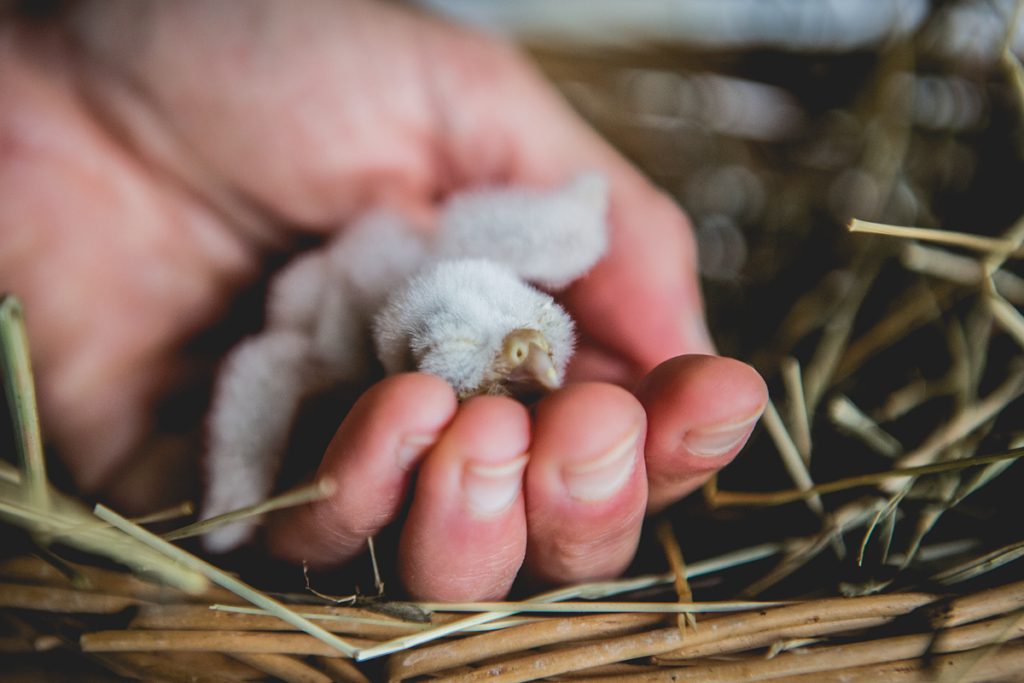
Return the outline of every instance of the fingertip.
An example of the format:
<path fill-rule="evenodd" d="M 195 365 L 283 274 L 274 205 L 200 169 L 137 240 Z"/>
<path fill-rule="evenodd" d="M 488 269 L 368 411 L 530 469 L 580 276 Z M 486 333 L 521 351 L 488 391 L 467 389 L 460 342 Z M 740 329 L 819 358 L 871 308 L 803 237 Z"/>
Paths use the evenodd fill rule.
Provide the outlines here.
<path fill-rule="evenodd" d="M 523 473 L 529 460 L 530 420 L 524 405 L 504 397 L 482 396 L 465 401 L 454 420 L 419 468 L 414 498 L 401 534 L 398 570 L 409 593 L 419 599 L 464 601 L 498 599 L 507 594 L 522 562 L 526 545 L 526 524 L 522 491 Z"/>
<path fill-rule="evenodd" d="M 267 546 L 273 554 L 286 559 L 309 562 L 311 566 L 323 568 L 341 563 L 361 551 L 367 537 L 372 536 L 394 519 L 402 505 L 413 469 L 434 444 L 454 416 L 458 406 L 453 390 L 441 378 L 419 373 L 407 373 L 386 378 L 365 392 L 345 418 L 328 447 L 317 474 L 317 478 L 331 478 L 337 485 L 335 492 L 326 499 L 288 511 L 274 518 L 267 531 Z"/>
<path fill-rule="evenodd" d="M 715 356 L 687 355 L 668 360 L 656 367 L 637 387 L 636 396 L 647 412 L 649 427 L 645 454 L 651 491 L 648 511 L 662 508 L 696 489 L 713 473 L 730 462 L 744 445 L 762 413 L 768 400 L 767 388 L 762 378 L 753 368 L 737 360 Z"/>
<path fill-rule="evenodd" d="M 543 399 L 535 408 L 535 431 L 527 477 L 527 511 L 529 543 L 526 563 L 534 579 L 557 583 L 574 582 L 614 576 L 624 570 L 634 554 L 648 494 L 642 457 L 646 420 L 641 404 L 625 389 L 605 383 L 585 383 L 568 387 Z"/>

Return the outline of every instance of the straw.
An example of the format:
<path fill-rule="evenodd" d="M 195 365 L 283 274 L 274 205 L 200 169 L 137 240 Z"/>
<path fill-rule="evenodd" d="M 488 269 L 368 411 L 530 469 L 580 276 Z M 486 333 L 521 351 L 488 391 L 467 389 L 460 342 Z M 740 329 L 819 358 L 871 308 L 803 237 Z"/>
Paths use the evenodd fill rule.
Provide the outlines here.
<path fill-rule="evenodd" d="M 181 550 L 160 538 L 137 526 L 102 505 L 97 504 L 95 511 L 97 516 L 152 548 L 183 564 L 198 572 L 210 580 L 304 631 L 344 654 L 352 657 L 358 649 L 318 626 L 296 615 L 276 601 L 246 585 L 242 582 L 188 553 Z"/>

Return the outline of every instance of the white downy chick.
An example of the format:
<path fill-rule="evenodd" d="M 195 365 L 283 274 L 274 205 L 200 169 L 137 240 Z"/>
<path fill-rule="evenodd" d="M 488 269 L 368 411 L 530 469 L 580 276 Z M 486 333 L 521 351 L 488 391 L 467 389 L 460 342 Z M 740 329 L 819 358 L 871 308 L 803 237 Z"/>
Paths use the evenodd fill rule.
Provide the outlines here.
<path fill-rule="evenodd" d="M 601 175 L 587 172 L 554 192 L 508 188 L 480 190 L 453 197 L 441 211 L 437 233 L 429 241 L 396 215 L 370 214 L 323 247 L 293 260 L 271 283 L 265 331 L 244 340 L 229 354 L 217 378 L 208 425 L 204 519 L 263 501 L 270 494 L 299 404 L 305 396 L 334 384 L 364 380 L 369 369 L 371 319 L 378 312 L 374 342 L 381 362 L 389 373 L 415 369 L 444 377 L 462 398 L 481 393 L 506 393 L 523 396 L 559 386 L 572 351 L 573 325 L 567 314 L 549 297 L 521 281 L 519 277 L 552 288 L 564 286 L 593 266 L 606 250 L 607 183 Z M 207 551 L 226 552 L 249 540 L 256 524 L 242 522 L 218 529 L 202 538 Z"/>
<path fill-rule="evenodd" d="M 560 386 L 574 343 L 573 323 L 567 313 L 549 296 L 527 285 L 508 268 L 486 259 L 460 259 L 442 262 L 413 278 L 405 289 L 391 298 L 374 322 L 374 338 L 378 357 L 389 374 L 411 370 L 416 370 L 441 377 L 453 387 L 460 399 L 479 394 L 527 394 Z"/>

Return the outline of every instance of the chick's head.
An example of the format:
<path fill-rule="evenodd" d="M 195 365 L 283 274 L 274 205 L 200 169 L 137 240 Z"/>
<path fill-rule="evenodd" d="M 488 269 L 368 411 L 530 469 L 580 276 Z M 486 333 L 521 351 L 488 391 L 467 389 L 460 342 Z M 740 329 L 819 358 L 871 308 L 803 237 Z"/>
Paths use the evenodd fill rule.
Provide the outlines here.
<path fill-rule="evenodd" d="M 527 285 L 504 266 L 482 259 L 460 259 L 440 263 L 413 279 L 405 289 L 392 297 L 374 323 L 374 337 L 378 355 L 388 373 L 415 370 L 440 376 L 453 387 L 460 399 L 481 394 L 501 394 L 527 398 L 560 385 L 573 346 L 573 324 L 567 313 L 549 296 Z"/>

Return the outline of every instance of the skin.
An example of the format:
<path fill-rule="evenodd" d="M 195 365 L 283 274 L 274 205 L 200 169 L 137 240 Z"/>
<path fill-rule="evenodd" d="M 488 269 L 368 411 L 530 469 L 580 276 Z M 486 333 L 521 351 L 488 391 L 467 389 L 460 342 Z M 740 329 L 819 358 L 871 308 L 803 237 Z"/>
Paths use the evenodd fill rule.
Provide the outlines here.
<path fill-rule="evenodd" d="M 558 185 L 583 169 L 600 169 L 610 180 L 611 251 L 591 273 L 559 296 L 576 319 L 581 337 L 567 385 L 528 411 L 512 399 L 483 396 L 459 404 L 446 383 L 416 373 L 386 378 L 363 395 L 325 452 L 319 473 L 342 484 L 331 499 L 276 517 L 267 532 L 269 551 L 325 568 L 348 560 L 413 497 L 401 538 L 399 569 L 410 594 L 427 599 L 473 600 L 501 597 L 520 572 L 545 583 L 613 576 L 625 569 L 634 551 L 645 511 L 662 508 L 696 488 L 739 451 L 767 400 L 764 382 L 749 366 L 713 354 L 704 326 L 690 226 L 681 211 L 579 119 L 512 46 L 394 5 L 370 1 L 85 2 L 48 24 L 0 24 L 0 285 L 25 301 L 45 433 L 83 492 L 130 503 L 149 480 L 167 488 L 168 478 L 131 455 L 151 425 L 153 404 L 186 371 L 182 344 L 221 317 L 231 296 L 260 275 L 265 255 L 301 234 L 327 235 L 371 207 L 388 205 L 428 228 L 440 199 L 456 190 L 480 184 Z M 695 454 L 690 444 L 726 428 L 714 455 Z M 485 481 L 501 495 L 470 496 L 471 482 Z"/>

